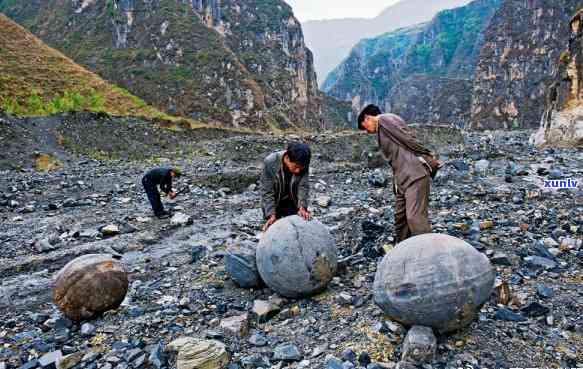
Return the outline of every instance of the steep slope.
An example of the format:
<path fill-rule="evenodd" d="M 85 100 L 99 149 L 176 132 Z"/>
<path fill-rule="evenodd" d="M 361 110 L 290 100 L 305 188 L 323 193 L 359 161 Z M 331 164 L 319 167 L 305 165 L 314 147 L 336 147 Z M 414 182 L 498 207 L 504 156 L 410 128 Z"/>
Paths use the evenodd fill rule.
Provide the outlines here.
<path fill-rule="evenodd" d="M 27 27 L 49 44 L 61 50 L 76 61 L 125 88 L 165 111 L 187 117 L 239 127 L 262 128 L 321 127 L 326 119 L 322 105 L 323 97 L 318 91 L 311 52 L 305 47 L 300 24 L 294 17 L 290 7 L 281 0 L 193 0 L 189 1 L 163 0 L 152 2 L 129 0 L 50 0 L 30 3 L 11 0 L 0 0 L 0 10 Z"/>
<path fill-rule="evenodd" d="M 583 10 L 580 10 L 569 22 L 571 33 L 570 37 L 563 40 L 567 48 L 561 54 L 557 72 L 547 92 L 545 110 L 541 122 L 540 130 L 530 139 L 534 144 L 539 145 L 583 146 L 583 24 Z"/>
<path fill-rule="evenodd" d="M 402 28 L 411 26 L 431 20 L 441 10 L 453 8 L 467 4 L 470 0 L 402 0 L 396 4 L 386 8 L 383 12 L 373 19 L 357 18 L 329 20 L 309 21 L 302 24 L 307 45 L 313 52 L 315 56 L 315 68 L 319 79 L 321 83 L 327 78 L 328 74 L 348 56 L 351 50 L 360 40 L 376 36 Z"/>
<path fill-rule="evenodd" d="M 477 129 L 536 127 L 539 123 L 544 110 L 544 99 L 545 93 L 557 69 L 557 61 L 569 35 L 569 21 L 578 8 L 583 6 L 583 0 L 505 0 L 497 12 L 486 32 L 485 41 L 476 70 L 476 78 L 473 90 L 472 116 L 471 127 Z"/>
<path fill-rule="evenodd" d="M 160 111 L 148 106 L 141 100 L 123 90 L 104 81 L 98 76 L 81 67 L 58 51 L 49 47 L 29 32 L 0 13 L 0 75 L 0 109 L 12 114 L 21 115 L 44 115 L 69 110 L 85 110 L 102 111 L 118 115 L 139 115 L 149 117 L 164 116 Z"/>
<path fill-rule="evenodd" d="M 471 99 L 471 80 L 483 41 L 482 33 L 502 0 L 477 0 L 467 5 L 438 13 L 430 23 L 411 28 L 406 28 L 369 40 L 364 40 L 354 49 L 349 57 L 333 72 L 325 83 L 324 90 L 336 98 L 351 101 L 355 111 L 360 110 L 365 104 L 373 103 L 401 115 L 408 120 L 419 122 L 435 122 L 462 125 L 468 121 Z"/>

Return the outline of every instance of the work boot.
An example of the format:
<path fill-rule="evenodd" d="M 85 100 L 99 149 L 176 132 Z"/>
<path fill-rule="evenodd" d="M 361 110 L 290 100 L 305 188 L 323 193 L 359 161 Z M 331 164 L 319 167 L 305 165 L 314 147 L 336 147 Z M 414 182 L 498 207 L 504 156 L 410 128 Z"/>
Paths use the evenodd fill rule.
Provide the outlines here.
<path fill-rule="evenodd" d="M 171 213 L 165 210 L 161 212 L 155 215 L 159 219 L 166 219 L 171 217 Z"/>

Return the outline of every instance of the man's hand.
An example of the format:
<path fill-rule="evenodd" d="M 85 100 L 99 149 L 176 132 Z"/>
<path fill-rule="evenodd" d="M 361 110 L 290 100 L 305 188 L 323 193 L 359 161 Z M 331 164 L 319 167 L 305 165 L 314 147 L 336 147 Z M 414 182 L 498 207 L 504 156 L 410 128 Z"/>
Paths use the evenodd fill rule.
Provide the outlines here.
<path fill-rule="evenodd" d="M 177 193 L 173 191 L 169 192 L 171 193 L 168 193 L 168 197 L 171 199 L 175 199 L 177 195 Z"/>
<path fill-rule="evenodd" d="M 306 209 L 302 207 L 301 207 L 298 212 L 298 215 L 307 221 L 311 220 L 312 217 L 310 212 Z"/>
<path fill-rule="evenodd" d="M 275 223 L 276 219 L 276 215 L 274 214 L 272 214 L 268 219 L 266 223 L 263 227 L 262 231 L 265 232 L 266 232 L 269 227 L 274 223 Z"/>

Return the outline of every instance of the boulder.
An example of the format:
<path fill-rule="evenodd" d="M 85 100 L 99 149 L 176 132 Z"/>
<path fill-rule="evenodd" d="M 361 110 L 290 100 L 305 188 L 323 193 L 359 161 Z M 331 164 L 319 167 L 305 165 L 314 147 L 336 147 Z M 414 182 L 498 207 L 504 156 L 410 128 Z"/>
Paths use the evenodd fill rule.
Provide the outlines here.
<path fill-rule="evenodd" d="M 125 298 L 128 287 L 127 273 L 123 265 L 110 255 L 98 254 L 88 254 L 77 258 L 65 265 L 54 277 L 53 300 L 66 317 L 74 321 L 79 321 L 92 318 L 101 313 L 118 307 Z"/>
<path fill-rule="evenodd" d="M 257 267 L 264 282 L 273 290 L 285 297 L 296 298 L 316 293 L 324 289 L 335 274 L 337 269 L 337 248 L 334 239 L 327 228 L 317 220 L 307 221 L 296 215 L 281 219 L 271 226 L 260 241 L 257 250 Z"/>
<path fill-rule="evenodd" d="M 493 290 L 495 279 L 495 272 L 487 257 L 464 241 L 448 235 L 440 234 L 424 234 L 407 239 L 388 252 L 378 266 L 373 286 L 375 303 L 392 319 L 407 326 L 420 325 L 431 327 L 440 333 L 453 331 L 466 326 L 471 323 L 478 308 L 484 304 Z"/>
<path fill-rule="evenodd" d="M 171 352 L 177 352 L 176 365 L 176 369 L 221 369 L 226 367 L 229 361 L 229 357 L 224 344 L 218 341 L 212 340 L 204 340 L 187 337 L 176 339 L 167 346 L 167 350 Z"/>
<path fill-rule="evenodd" d="M 253 288 L 262 286 L 263 284 L 257 268 L 256 259 L 256 252 L 255 245 L 251 243 L 243 243 L 235 245 L 229 246 L 224 258 L 226 271 L 236 285 L 242 288 Z"/>

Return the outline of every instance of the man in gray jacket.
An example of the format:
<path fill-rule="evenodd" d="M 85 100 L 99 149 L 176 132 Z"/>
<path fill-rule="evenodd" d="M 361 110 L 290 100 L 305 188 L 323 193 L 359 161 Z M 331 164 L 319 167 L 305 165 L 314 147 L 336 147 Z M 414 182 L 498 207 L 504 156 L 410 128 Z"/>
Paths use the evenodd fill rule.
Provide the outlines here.
<path fill-rule="evenodd" d="M 266 222 L 262 230 L 266 231 L 277 219 L 296 214 L 307 220 L 311 220 L 311 215 L 308 209 L 310 187 L 309 178 L 309 166 L 311 158 L 311 152 L 308 145 L 300 142 L 290 142 L 285 151 L 275 152 L 266 157 L 261 180 L 262 210 Z"/>

